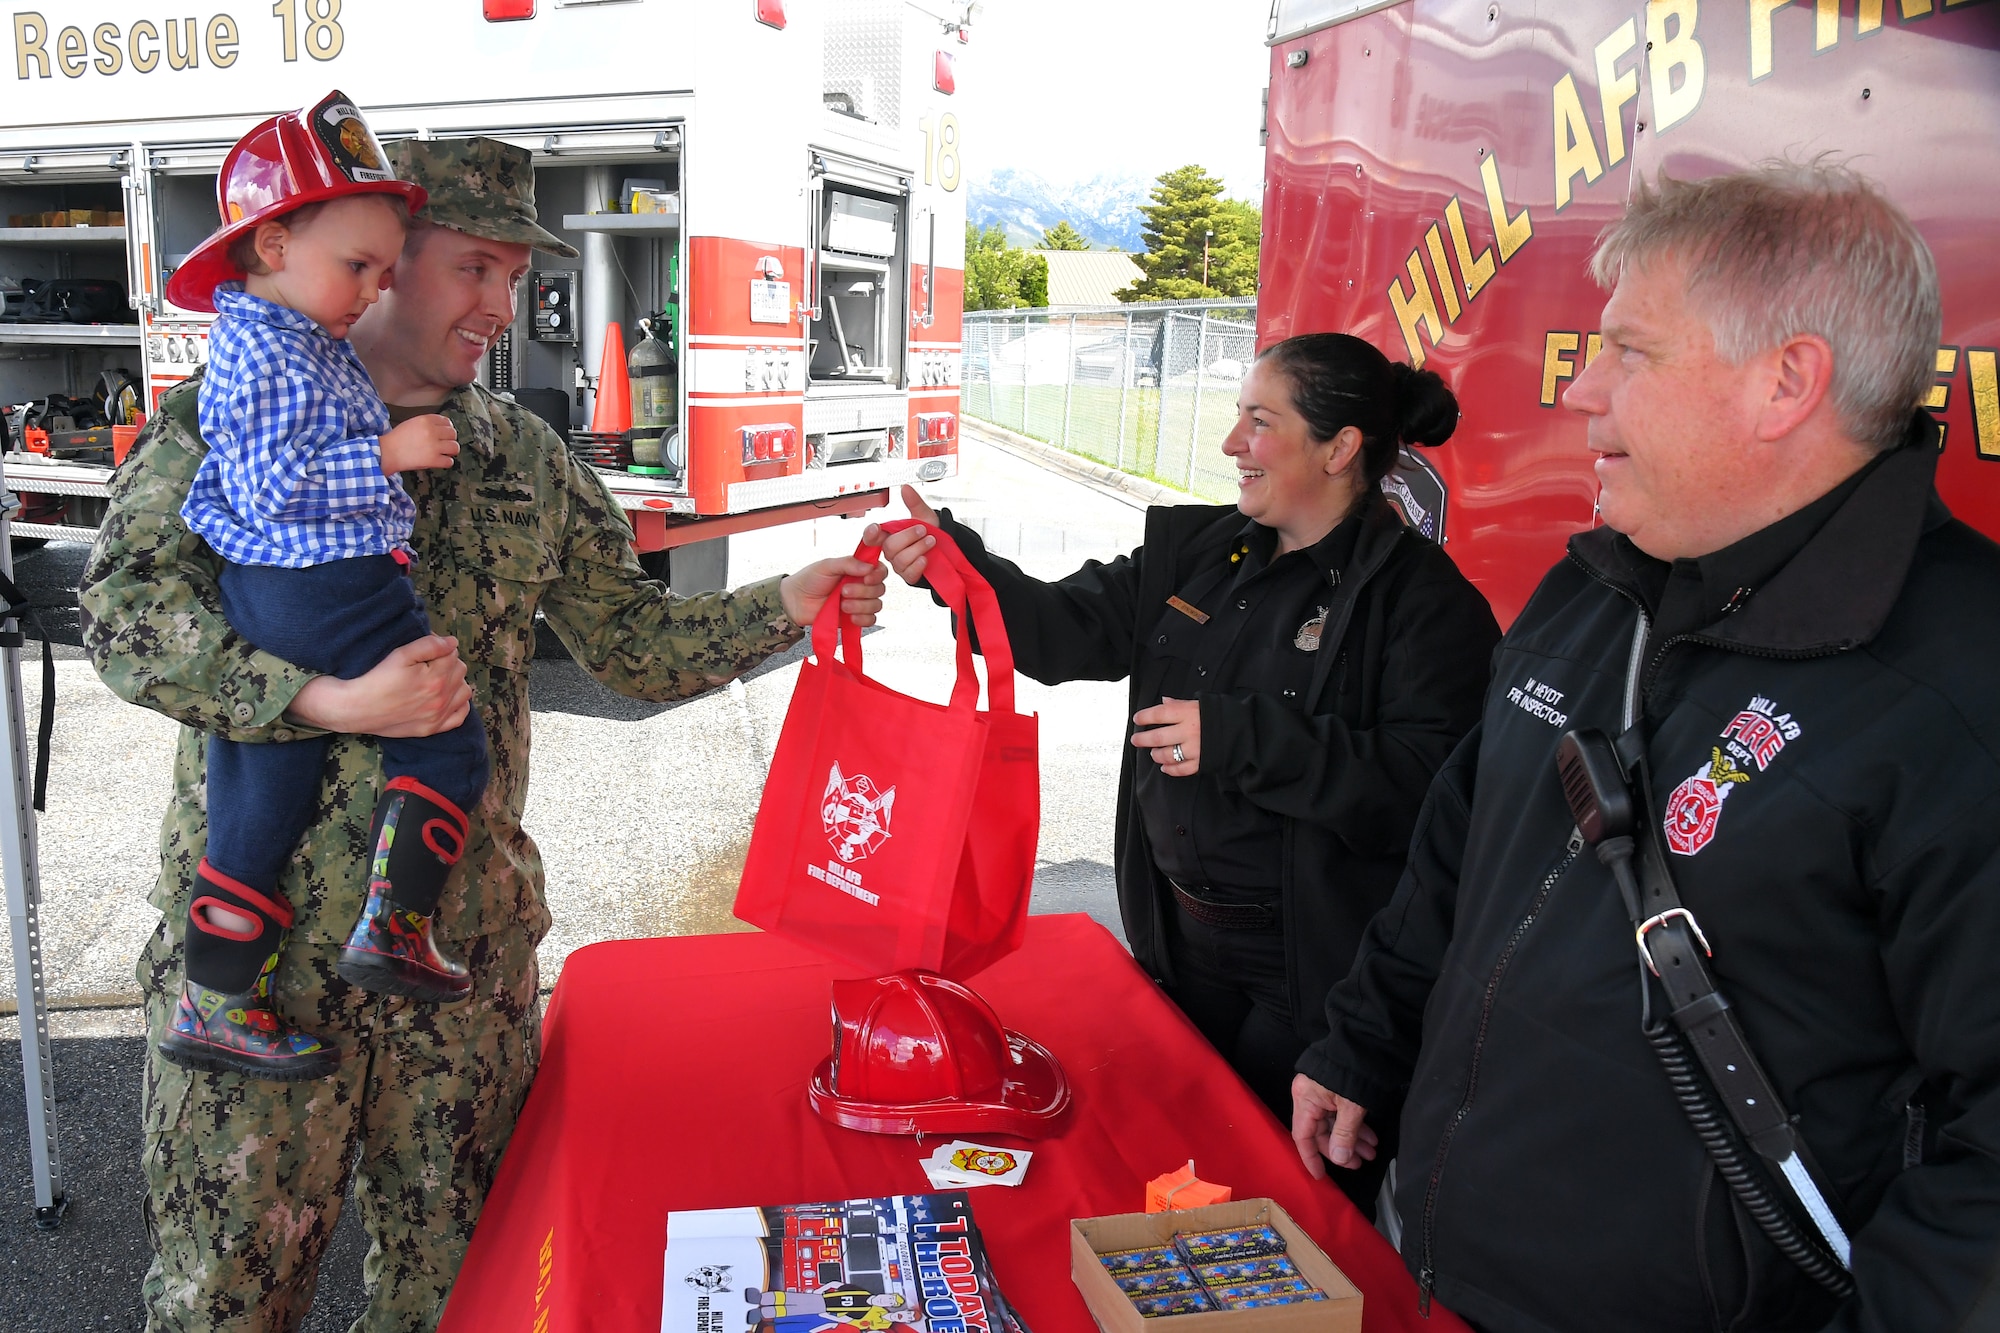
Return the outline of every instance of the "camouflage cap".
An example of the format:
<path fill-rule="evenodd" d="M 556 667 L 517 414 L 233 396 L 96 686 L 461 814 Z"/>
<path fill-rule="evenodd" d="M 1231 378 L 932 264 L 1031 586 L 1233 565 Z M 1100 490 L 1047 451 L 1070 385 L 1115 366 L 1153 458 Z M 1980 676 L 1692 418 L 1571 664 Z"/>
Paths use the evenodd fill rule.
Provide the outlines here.
<path fill-rule="evenodd" d="M 525 245 L 571 259 L 579 252 L 539 224 L 534 199 L 534 172 L 529 151 L 486 136 L 395 141 L 384 148 L 399 179 L 423 185 L 430 197 L 416 217 L 484 239 Z"/>

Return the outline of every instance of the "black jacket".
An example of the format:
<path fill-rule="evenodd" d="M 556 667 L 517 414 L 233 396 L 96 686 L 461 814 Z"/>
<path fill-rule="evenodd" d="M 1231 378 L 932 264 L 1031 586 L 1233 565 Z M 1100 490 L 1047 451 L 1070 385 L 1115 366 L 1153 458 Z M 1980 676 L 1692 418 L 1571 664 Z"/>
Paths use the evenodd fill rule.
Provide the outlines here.
<path fill-rule="evenodd" d="M 1298 708 L 1253 692 L 1200 695 L 1203 767 L 1286 820 L 1282 905 L 1292 1006 L 1302 1040 L 1324 1032 L 1324 994 L 1346 971 L 1365 925 L 1396 886 L 1418 806 L 1435 771 L 1476 718 L 1499 628 L 1483 598 L 1438 546 L 1406 529 L 1387 504 L 1374 496 L 1322 635 L 1312 686 Z M 1159 701 L 1162 667 L 1139 640 L 1194 571 L 1226 558 L 1245 521 L 1235 507 L 1159 506 L 1148 510 L 1143 546 L 1107 564 L 1092 561 L 1065 579 L 1045 584 L 986 551 L 977 534 L 941 513 L 942 524 L 996 591 L 1019 670 L 1041 682 L 1131 679 L 1126 735 L 1132 713 Z M 1136 958 L 1156 979 L 1171 980 L 1163 935 L 1166 897 L 1132 799 L 1138 751 L 1124 746 L 1116 818 L 1116 872 L 1123 925 Z"/>
<path fill-rule="evenodd" d="M 1739 611 L 1662 645 L 1641 676 L 1656 821 L 1682 816 L 1670 870 L 1710 943 L 1718 982 L 1796 1123 L 1852 1242 L 1858 1296 L 1840 1308 L 1772 1249 L 1713 1171 L 1641 1035 L 1633 931 L 1608 872 L 1579 845 L 1553 764 L 1565 728 L 1618 730 L 1638 602 L 1604 531 L 1576 537 L 1504 640 L 1481 724 L 1446 765 L 1423 808 L 1406 876 L 1328 1004 L 1333 1031 L 1300 1061 L 1309 1076 L 1384 1115 L 1402 1105 L 1398 1196 L 1406 1264 L 1442 1301 L 1489 1331 L 1821 1328 L 1907 1332 L 2000 1327 L 2000 861 L 2000 549 L 1949 515 L 1934 493 L 1935 435 L 1889 456 Z"/>

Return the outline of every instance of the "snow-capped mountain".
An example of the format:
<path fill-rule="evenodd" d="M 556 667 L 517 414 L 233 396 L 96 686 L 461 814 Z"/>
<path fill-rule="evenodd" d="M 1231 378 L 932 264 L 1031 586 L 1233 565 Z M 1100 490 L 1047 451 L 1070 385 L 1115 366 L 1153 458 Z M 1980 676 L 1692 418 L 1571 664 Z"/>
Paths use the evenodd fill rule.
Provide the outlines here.
<path fill-rule="evenodd" d="M 1153 178 L 1106 173 L 1078 182 L 1057 185 L 1032 172 L 1003 168 L 970 182 L 968 219 L 981 230 L 998 222 L 1015 245 L 1038 245 L 1043 231 L 1065 219 L 1095 246 L 1133 252 L 1145 248 L 1141 235 L 1145 222 L 1138 206 L 1149 201 Z"/>

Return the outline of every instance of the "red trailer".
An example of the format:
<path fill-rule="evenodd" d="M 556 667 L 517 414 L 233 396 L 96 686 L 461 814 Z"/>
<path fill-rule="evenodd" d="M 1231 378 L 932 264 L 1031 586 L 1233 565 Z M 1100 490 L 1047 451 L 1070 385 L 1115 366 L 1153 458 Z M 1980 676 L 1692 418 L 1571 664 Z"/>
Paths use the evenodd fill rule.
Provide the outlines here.
<path fill-rule="evenodd" d="M 1593 523 L 1597 490 L 1581 418 L 1560 408 L 1561 391 L 1595 353 L 1604 296 L 1584 267 L 1597 234 L 1619 215 L 1637 173 L 1701 177 L 1781 155 L 1836 153 L 1879 182 L 1913 219 L 1937 256 L 1945 318 L 1929 405 L 1946 425 L 1938 485 L 1956 515 L 2000 538 L 2000 253 L 1990 241 L 2000 182 L 2000 6 L 1985 0 L 1576 0 L 1532 7 L 1513 0 L 1275 0 L 1271 20 L 1259 346 L 1301 332 L 1344 329 L 1441 373 L 1460 399 L 1465 419 L 1450 446 L 1407 461 L 1390 483 L 1411 518 L 1434 529 L 1507 624 L 1574 532 Z"/>

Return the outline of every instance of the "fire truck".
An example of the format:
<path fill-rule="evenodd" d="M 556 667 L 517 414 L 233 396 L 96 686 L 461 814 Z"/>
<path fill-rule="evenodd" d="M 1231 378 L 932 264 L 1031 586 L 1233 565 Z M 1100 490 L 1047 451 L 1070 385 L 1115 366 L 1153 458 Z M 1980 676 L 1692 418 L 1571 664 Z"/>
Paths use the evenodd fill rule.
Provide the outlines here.
<path fill-rule="evenodd" d="M 489 348 L 480 381 L 540 413 L 600 471 L 633 523 L 642 560 L 659 573 L 667 550 L 701 542 L 674 571 L 677 586 L 721 586 L 727 533 L 882 505 L 894 487 L 956 474 L 965 191 L 955 93 L 970 7 L 880 0 L 213 0 L 170 18 L 138 0 L 29 0 L 11 10 L 0 165 L 0 404 L 46 403 L 50 395 L 123 399 L 126 416 L 147 411 L 205 361 L 208 317 L 174 307 L 165 279 L 217 223 L 216 174 L 229 145 L 259 121 L 340 88 L 363 110 L 380 139 L 486 134 L 532 151 L 541 221 L 582 252 L 576 261 L 536 253 L 514 323 Z M 89 538 L 103 512 L 106 484 L 133 431 L 15 431 L 4 459 L 6 484 L 22 500 L 16 538 Z M 628 351 L 640 343 L 642 318 L 657 337 L 650 370 L 678 372 L 647 467 L 595 417 L 609 328 Z"/>
<path fill-rule="evenodd" d="M 1591 248 L 1642 173 L 1696 178 L 1782 156 L 1838 155 L 1881 184 L 1911 216 L 1937 257 L 1945 319 L 1927 406 L 1945 423 L 1938 487 L 1955 514 L 2000 538 L 2000 254 L 1990 242 L 2000 189 L 2000 5 L 1971 0 L 1576 0 L 1553 6 L 1497 0 L 1275 0 L 1270 17 L 1259 345 L 1304 331 L 1347 330 L 1441 373 L 1460 401 L 1464 420 L 1446 449 L 1405 454 L 1387 489 L 1414 524 L 1430 526 L 1508 624 L 1574 532 L 1593 524 L 1597 491 L 1581 418 L 1560 408 L 1562 389 L 1597 352 L 1603 295 L 1585 272 Z"/>

